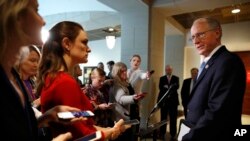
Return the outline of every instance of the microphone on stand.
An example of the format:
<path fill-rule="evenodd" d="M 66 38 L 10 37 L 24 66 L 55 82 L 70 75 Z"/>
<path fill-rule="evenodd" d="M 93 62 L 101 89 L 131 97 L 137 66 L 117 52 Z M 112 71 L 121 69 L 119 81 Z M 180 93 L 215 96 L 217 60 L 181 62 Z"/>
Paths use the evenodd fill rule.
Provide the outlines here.
<path fill-rule="evenodd" d="M 177 84 L 175 83 L 171 85 L 170 86 L 169 88 L 166 92 L 161 98 L 154 106 L 152 110 L 149 115 L 150 118 L 154 112 L 159 108 L 159 106 L 164 99 L 170 96 L 170 92 L 172 88 L 177 87 Z"/>
<path fill-rule="evenodd" d="M 166 98 L 170 96 L 170 94 L 171 90 L 175 87 L 178 87 L 178 84 L 175 83 L 171 85 L 170 86 L 169 88 L 166 92 L 161 98 L 154 106 L 152 110 L 147 118 L 146 123 L 146 128 L 144 132 L 143 133 L 143 129 L 141 134 L 143 135 L 147 133 L 148 132 L 150 131 L 147 131 L 149 127 L 148 126 L 150 118 L 155 111 L 158 110 L 159 106 L 159 103 L 160 105 L 162 101 Z M 164 123 L 165 125 L 167 121 L 165 120 L 166 121 L 162 121 L 160 125 L 161 127 Z"/>

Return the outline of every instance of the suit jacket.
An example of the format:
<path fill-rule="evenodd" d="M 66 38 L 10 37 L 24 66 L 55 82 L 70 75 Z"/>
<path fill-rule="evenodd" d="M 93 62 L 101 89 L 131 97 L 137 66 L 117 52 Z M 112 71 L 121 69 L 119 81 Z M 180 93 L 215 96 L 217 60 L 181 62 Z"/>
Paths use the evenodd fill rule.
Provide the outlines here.
<path fill-rule="evenodd" d="M 236 55 L 228 51 L 224 45 L 214 53 L 208 61 L 205 67 L 198 78 L 191 92 L 191 98 L 188 105 L 188 111 L 186 120 L 183 122 L 191 127 L 190 132 L 183 137 L 183 141 L 215 141 L 228 140 L 232 138 L 234 133 L 235 129 L 241 125 L 241 119 L 243 98 L 245 90 L 246 84 L 246 72 L 243 64 L 240 58 Z"/>
<path fill-rule="evenodd" d="M 166 75 L 165 75 L 161 77 L 160 78 L 159 87 L 160 91 L 158 96 L 158 100 L 156 101 L 160 102 L 159 101 L 164 95 L 168 90 L 171 86 L 172 87 L 170 91 L 169 92 L 169 96 L 165 97 L 161 102 L 159 106 L 161 107 L 165 104 L 174 105 L 179 105 L 178 94 L 177 90 L 179 87 L 179 77 L 178 77 L 174 75 L 172 75 L 170 82 L 169 84 L 168 79 Z"/>
<path fill-rule="evenodd" d="M 0 115 L 1 127 L 1 133 L 0 131 L 1 138 L 4 138 L 10 141 L 18 140 L 33 141 L 38 140 L 38 129 L 37 122 L 29 101 L 27 92 L 20 78 L 17 73 L 13 70 L 12 71 L 15 76 L 16 76 L 16 80 L 19 84 L 23 92 L 25 100 L 25 107 L 24 109 L 21 103 L 20 98 L 14 87 L 13 87 L 8 78 L 2 67 L 0 65 L 0 81 L 2 82 L 0 86 L 0 103 L 1 111 L 0 109 L 1 117 Z"/>
<path fill-rule="evenodd" d="M 188 78 L 184 80 L 182 86 L 181 92 L 182 104 L 184 108 L 185 106 L 185 109 L 189 101 L 190 93 L 190 87 L 192 79 L 193 78 Z"/>

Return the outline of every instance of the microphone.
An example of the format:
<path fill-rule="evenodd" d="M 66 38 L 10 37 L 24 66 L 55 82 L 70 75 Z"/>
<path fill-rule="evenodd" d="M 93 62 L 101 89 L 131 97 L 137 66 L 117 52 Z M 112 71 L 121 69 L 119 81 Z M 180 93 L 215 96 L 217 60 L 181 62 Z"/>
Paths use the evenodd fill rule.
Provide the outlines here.
<path fill-rule="evenodd" d="M 152 110 L 149 115 L 149 117 L 151 117 L 153 113 L 157 110 L 158 110 L 159 106 L 160 103 L 166 98 L 170 96 L 170 93 L 171 89 L 178 86 L 175 82 L 174 84 L 170 85 L 169 89 L 166 91 L 166 92 L 161 98 L 154 106 Z"/>
<path fill-rule="evenodd" d="M 177 85 L 179 84 L 175 83 L 171 85 L 170 88 L 172 87 L 173 88 L 179 86 Z"/>

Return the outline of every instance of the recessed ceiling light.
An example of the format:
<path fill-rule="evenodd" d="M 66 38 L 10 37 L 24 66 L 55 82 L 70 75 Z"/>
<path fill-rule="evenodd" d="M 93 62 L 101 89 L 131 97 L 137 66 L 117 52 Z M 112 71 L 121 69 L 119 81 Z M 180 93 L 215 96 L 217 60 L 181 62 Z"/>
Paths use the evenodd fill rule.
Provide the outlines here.
<path fill-rule="evenodd" d="M 234 15 L 235 14 L 240 12 L 240 9 L 238 8 L 236 8 L 231 11 Z"/>

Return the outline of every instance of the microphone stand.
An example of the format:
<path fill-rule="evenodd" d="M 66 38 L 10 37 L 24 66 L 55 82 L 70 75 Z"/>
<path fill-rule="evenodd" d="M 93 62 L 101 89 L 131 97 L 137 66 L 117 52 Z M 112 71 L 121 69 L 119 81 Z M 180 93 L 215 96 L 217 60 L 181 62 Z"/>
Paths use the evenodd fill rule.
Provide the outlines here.
<path fill-rule="evenodd" d="M 149 130 L 148 129 L 148 126 L 150 118 L 156 110 L 157 110 L 159 106 L 158 106 L 165 98 L 169 97 L 170 93 L 170 91 L 175 85 L 174 83 L 172 86 L 171 84 L 169 88 L 166 92 L 161 98 L 154 106 L 149 115 L 146 122 L 146 130 L 145 131 Z M 153 141 L 157 141 L 156 140 L 154 136 L 154 133 L 153 135 Z M 146 137 L 145 140 L 146 141 Z"/>
<path fill-rule="evenodd" d="M 154 106 L 151 112 L 150 113 L 148 118 L 150 118 L 154 112 L 158 109 L 159 106 L 158 106 L 165 98 L 169 97 L 170 93 L 169 94 L 170 90 L 175 86 L 173 85 L 172 84 L 166 92 L 161 98 Z"/>

